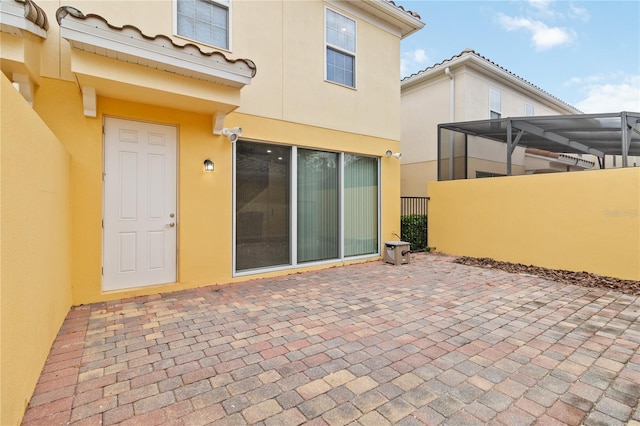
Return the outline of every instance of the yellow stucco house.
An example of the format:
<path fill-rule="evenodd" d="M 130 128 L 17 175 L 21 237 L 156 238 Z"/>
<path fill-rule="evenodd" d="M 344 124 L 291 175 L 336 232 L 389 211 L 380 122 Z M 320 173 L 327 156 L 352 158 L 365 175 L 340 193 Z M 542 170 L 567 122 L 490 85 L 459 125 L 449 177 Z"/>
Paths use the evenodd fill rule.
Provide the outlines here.
<path fill-rule="evenodd" d="M 583 114 L 582 112 L 469 48 L 456 55 L 405 78 L 401 81 L 402 135 L 402 180 L 401 191 L 403 196 L 425 196 L 428 183 L 438 181 L 438 124 L 512 117 Z M 466 176 L 470 178 L 506 175 L 505 145 L 482 138 L 470 136 L 466 162 L 458 147 L 463 143 L 462 137 L 451 132 L 443 132 L 443 149 L 441 153 L 441 181 Z M 558 158 L 551 159 L 540 151 L 527 153 L 524 147 L 518 147 L 513 154 L 513 174 L 531 173 L 543 169 L 551 171 Z M 454 144 L 450 143 L 449 137 L 456 137 Z M 584 167 L 593 166 L 593 163 L 585 163 Z M 449 153 L 455 147 L 455 153 Z"/>
<path fill-rule="evenodd" d="M 248 279 L 380 258 L 381 245 L 399 231 L 400 163 L 384 153 L 400 151 L 400 40 L 423 27 L 420 17 L 385 0 L 323 1 L 166 0 L 153 2 L 68 1 L 1 0 L 1 149 L 0 153 L 1 393 L 0 425 L 19 423 L 53 340 L 70 306 Z"/>
<path fill-rule="evenodd" d="M 585 114 L 474 51 L 467 48 L 459 54 L 403 79 L 401 83 L 402 159 L 402 177 L 401 192 L 403 196 L 429 196 L 428 210 L 429 224 L 428 245 L 450 255 L 494 258 L 498 260 L 579 272 L 583 271 L 623 279 L 640 280 L 640 171 L 637 160 L 640 150 L 640 112 Z M 583 173 L 553 173 L 578 170 Z"/>

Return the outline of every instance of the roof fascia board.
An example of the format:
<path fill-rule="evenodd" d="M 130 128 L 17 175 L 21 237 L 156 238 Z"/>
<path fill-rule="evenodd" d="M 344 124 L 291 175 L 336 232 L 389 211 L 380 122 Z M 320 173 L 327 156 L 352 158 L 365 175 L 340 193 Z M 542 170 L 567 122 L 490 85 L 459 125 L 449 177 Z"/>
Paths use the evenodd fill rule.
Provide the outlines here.
<path fill-rule="evenodd" d="M 363 8 L 357 7 L 353 4 L 355 2 L 349 2 L 341 0 L 326 0 L 327 6 L 336 8 L 348 13 L 377 27 L 400 38 L 402 37 L 401 31 L 396 27 L 393 26 L 374 15 L 367 13 Z"/>
<path fill-rule="evenodd" d="M 25 18 L 25 9 L 18 2 L 12 1 L 0 1 L 0 19 L 2 31 L 14 34 L 19 35 L 21 30 L 27 31 L 42 38 L 47 38 L 47 32 L 33 22 Z"/>
<path fill-rule="evenodd" d="M 581 111 L 578 110 L 537 88 L 531 84 L 497 66 L 483 59 L 474 53 L 466 53 L 445 61 L 413 77 L 406 80 L 401 83 L 402 88 L 408 88 L 417 85 L 426 80 L 428 80 L 444 72 L 447 67 L 451 69 L 462 67 L 466 65 L 494 78 L 502 79 L 521 90 L 526 92 L 548 104 L 565 111 L 570 114 L 581 114 Z"/>
<path fill-rule="evenodd" d="M 481 58 L 474 54 L 468 55 L 471 67 L 482 70 L 485 74 L 492 75 L 498 74 L 500 78 L 517 87 L 517 88 L 530 94 L 534 97 L 541 98 L 547 103 L 551 104 L 556 107 L 566 111 L 572 114 L 581 114 L 581 111 L 578 110 L 550 95 L 529 83 L 499 67 Z"/>
<path fill-rule="evenodd" d="M 490 74 L 498 74 L 503 79 L 522 90 L 542 99 L 551 104 L 566 111 L 571 114 L 581 114 L 581 111 L 561 101 L 520 78 L 497 66 L 492 64 L 476 55 L 470 55 L 472 67 L 474 65 Z"/>
<path fill-rule="evenodd" d="M 222 80 L 228 85 L 234 87 L 241 87 L 251 82 L 252 72 L 248 67 L 243 67 L 241 62 L 230 64 L 219 62 L 210 57 L 203 57 L 200 52 L 189 53 L 188 49 L 198 49 L 187 45 L 184 50 L 165 45 L 155 40 L 145 40 L 137 36 L 134 31 L 125 29 L 121 31 L 109 29 L 102 20 L 90 17 L 80 20 L 66 15 L 60 22 L 61 36 L 69 41 L 76 50 L 79 46 L 75 43 L 82 43 L 103 49 L 116 54 L 121 53 L 150 61 L 168 65 L 176 70 L 181 70 L 183 75 L 191 75 L 201 79 L 218 83 Z"/>
<path fill-rule="evenodd" d="M 368 6 L 372 7 L 385 13 L 391 18 L 391 21 L 400 22 L 406 27 L 411 28 L 407 31 L 403 32 L 402 38 L 406 37 L 423 28 L 426 24 L 419 19 L 408 12 L 402 9 L 386 0 L 362 0 L 362 4 Z"/>
<path fill-rule="evenodd" d="M 520 96 L 525 98 L 525 102 L 537 102 L 548 107 L 561 115 L 582 115 L 581 111 L 576 109 L 541 90 L 523 81 L 516 77 L 511 76 L 507 73 L 498 76 L 487 69 L 474 66 L 474 64 L 464 64 L 466 72 L 496 82 L 488 84 L 498 90 L 497 84 L 503 85 L 515 91 Z M 526 99 L 531 99 L 528 101 Z"/>
<path fill-rule="evenodd" d="M 424 27 L 424 23 L 418 19 L 392 5 L 385 0 L 360 0 L 356 1 L 334 0 L 325 0 L 326 3 L 342 9 L 402 39 Z"/>
<path fill-rule="evenodd" d="M 405 81 L 401 82 L 401 87 L 411 87 L 417 85 L 426 80 L 428 80 L 443 73 L 447 67 L 451 68 L 455 67 L 461 63 L 466 62 L 468 55 L 463 55 L 452 58 L 423 71 L 417 74 L 412 77 L 408 77 Z"/>
<path fill-rule="evenodd" d="M 240 89 L 227 86 L 210 84 L 209 82 L 150 68 L 140 69 L 138 65 L 84 51 L 72 50 L 71 55 L 72 71 L 81 90 L 88 87 L 94 87 L 97 97 L 103 96 L 127 101 L 143 103 L 207 114 L 218 112 L 229 113 L 240 105 Z"/>
<path fill-rule="evenodd" d="M 415 84 L 406 84 L 410 82 L 401 81 L 401 94 L 407 94 L 419 91 L 423 88 L 442 83 L 444 80 L 448 85 L 451 79 L 445 74 L 443 68 L 439 74 L 438 73 L 434 74 L 431 78 L 421 81 Z"/>

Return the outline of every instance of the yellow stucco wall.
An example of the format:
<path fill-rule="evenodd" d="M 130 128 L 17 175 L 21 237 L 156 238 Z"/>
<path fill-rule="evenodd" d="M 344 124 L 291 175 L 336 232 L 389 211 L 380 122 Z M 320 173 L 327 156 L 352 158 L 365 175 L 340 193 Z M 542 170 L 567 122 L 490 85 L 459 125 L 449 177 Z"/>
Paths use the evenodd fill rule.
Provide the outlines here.
<path fill-rule="evenodd" d="M 232 145 L 225 137 L 213 135 L 211 116 L 102 97 L 98 97 L 98 118 L 83 118 L 81 96 L 74 83 L 44 77 L 35 99 L 36 110 L 71 154 L 70 165 L 73 229 L 71 244 L 73 301 L 74 305 L 236 281 L 317 268 L 321 266 L 294 269 L 233 278 L 232 249 Z M 101 280 L 102 248 L 102 178 L 103 148 L 102 123 L 105 116 L 178 126 L 178 283 L 145 287 L 134 290 L 103 292 Z M 392 233 L 399 234 L 400 163 L 394 158 L 385 158 L 386 150 L 398 151 L 400 142 L 233 112 L 226 118 L 225 125 L 229 127 L 240 126 L 244 129 L 243 138 L 261 141 L 381 157 L 381 229 L 380 242 L 397 239 Z M 207 157 L 215 162 L 215 173 L 203 173 L 202 163 Z"/>
<path fill-rule="evenodd" d="M 437 181 L 437 160 L 414 163 L 404 164 L 401 165 L 401 195 L 404 196 L 423 197 L 428 195 L 427 191 L 428 187 L 427 182 Z"/>
<path fill-rule="evenodd" d="M 0 193 L 2 209 L 0 224 L 0 322 L 0 393 L 0 425 L 19 424 L 52 343 L 72 303 L 70 280 L 70 227 L 69 158 L 63 147 L 14 88 L 6 77 L 0 73 Z"/>
<path fill-rule="evenodd" d="M 32 110 L 2 76 L 2 145 L 0 161 L 2 181 L 1 237 L 2 271 L 1 337 L 2 425 L 19 422 L 51 343 L 70 306 L 94 302 L 336 266 L 342 262 L 233 277 L 232 206 L 232 146 L 225 137 L 212 134 L 214 116 L 238 104 L 240 108 L 225 117 L 224 127 L 243 126 L 246 139 L 251 140 L 380 157 L 381 227 L 379 245 L 400 233 L 400 162 L 384 156 L 386 150 L 399 151 L 400 116 L 399 79 L 400 34 L 348 3 L 304 2 L 233 2 L 231 14 L 231 49 L 224 52 L 230 59 L 247 58 L 256 61 L 259 73 L 241 92 L 172 75 L 170 84 L 155 84 L 159 71 L 109 60 L 87 53 L 72 53 L 68 41 L 60 37 L 60 26 L 54 20 L 59 1 L 40 1 L 51 23 L 46 39 L 34 43 L 35 58 L 33 72 L 36 85 Z M 178 186 L 178 282 L 124 291 L 102 292 L 103 123 L 106 116 L 176 126 L 178 130 L 177 168 Z M 358 21 L 357 89 L 347 88 L 325 81 L 324 9 L 328 5 Z M 181 44 L 189 42 L 173 34 L 174 1 L 162 0 L 149 9 L 147 2 L 132 2 L 76 0 L 68 4 L 88 14 L 97 12 L 115 26 L 134 25 L 147 35 L 166 34 Z M 80 84 L 97 84 L 97 118 L 85 117 Z M 118 80 L 135 68 L 135 84 L 123 87 Z M 176 102 L 185 94 L 204 101 L 204 106 Z M 202 163 L 208 157 L 215 162 L 215 173 L 203 173 Z M 152 86 L 153 92 L 136 89 L 139 82 Z M 92 75 L 92 79 L 74 74 L 73 69 Z M 379 260 L 379 255 L 348 262 Z M 213 101 L 202 92 L 209 87 Z M 7 61 L 2 62 L 3 72 L 9 70 Z M 38 160 L 45 162 L 42 168 L 35 167 Z M 206 52 L 216 49 L 201 45 Z M 380 63 L 381 51 L 386 62 Z M 5 398 L 9 388 L 12 398 Z"/>
<path fill-rule="evenodd" d="M 223 52 L 231 59 L 247 58 L 255 62 L 258 70 L 250 85 L 242 88 L 242 102 L 238 112 L 252 115 L 392 139 L 400 139 L 400 35 L 347 2 L 303 1 L 237 1 L 231 3 L 231 50 Z M 55 11 L 62 5 L 72 6 L 87 14 L 98 14 L 114 26 L 133 25 L 149 36 L 160 34 L 171 37 L 180 45 L 194 42 L 174 35 L 174 2 L 167 0 L 154 1 L 152 8 L 147 1 L 128 2 L 125 8 L 120 1 L 73 0 L 68 2 L 50 1 L 38 1 L 52 23 L 44 42 L 42 76 L 76 81 L 71 69 L 71 51 L 68 41 L 60 37 L 60 28 L 55 21 Z M 324 81 L 325 65 L 325 35 L 324 22 L 325 6 L 357 21 L 356 90 Z M 206 52 L 218 49 L 199 44 Z"/>
<path fill-rule="evenodd" d="M 488 257 L 503 261 L 515 262 L 551 268 L 590 272 L 606 276 L 640 280 L 640 167 L 594 171 L 439 182 L 429 183 L 429 245 L 444 253 L 477 257 Z"/>
<path fill-rule="evenodd" d="M 4 72 L 10 76 L 15 73 L 27 75 L 37 83 L 39 81 L 40 51 L 41 39 L 33 34 L 25 31 L 22 36 L 17 36 L 6 32 L 0 33 L 0 43 L 2 54 L 0 59 L 0 63 Z"/>

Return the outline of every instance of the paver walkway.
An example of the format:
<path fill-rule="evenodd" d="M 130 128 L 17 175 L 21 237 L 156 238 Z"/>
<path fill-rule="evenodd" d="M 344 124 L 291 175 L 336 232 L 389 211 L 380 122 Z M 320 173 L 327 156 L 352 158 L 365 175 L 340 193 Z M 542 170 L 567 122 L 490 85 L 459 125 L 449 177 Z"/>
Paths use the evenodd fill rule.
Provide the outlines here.
<path fill-rule="evenodd" d="M 539 278 L 454 264 L 451 257 L 415 254 L 410 265 L 395 266 L 376 262 L 229 285 L 77 307 L 71 310 L 55 342 L 24 420 L 24 425 L 104 424 L 241 425 L 333 425 L 502 424 L 511 426 L 535 424 L 640 425 L 640 297 L 549 282 Z"/>

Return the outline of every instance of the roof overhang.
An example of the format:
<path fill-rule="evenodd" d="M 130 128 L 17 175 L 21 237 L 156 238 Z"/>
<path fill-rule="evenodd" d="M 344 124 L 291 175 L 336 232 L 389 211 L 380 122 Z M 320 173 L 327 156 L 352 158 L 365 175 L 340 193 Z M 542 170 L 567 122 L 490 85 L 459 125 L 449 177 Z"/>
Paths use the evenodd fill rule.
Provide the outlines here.
<path fill-rule="evenodd" d="M 582 154 L 590 154 L 602 159 L 607 155 L 616 155 L 622 157 L 623 168 L 628 166 L 628 156 L 640 156 L 640 113 L 633 112 L 615 113 L 518 117 L 442 124 L 438 125 L 438 138 L 440 144 L 440 134 L 443 129 L 496 141 L 507 144 L 507 164 L 509 170 L 510 156 L 517 146 L 521 146 L 559 153 Z"/>
<path fill-rule="evenodd" d="M 564 114 L 581 114 L 581 111 L 557 98 L 531 83 L 473 51 L 473 50 L 466 49 L 460 54 L 417 73 L 409 77 L 404 78 L 401 82 L 401 90 L 407 90 L 437 78 L 450 79 L 445 75 L 445 71 L 448 67 L 455 78 L 455 71 L 466 68 L 482 74 L 498 81 L 530 96 L 560 111 Z"/>
<path fill-rule="evenodd" d="M 6 0 L 0 2 L 0 32 L 23 36 L 25 31 L 43 38 L 47 38 L 48 20 L 44 11 L 31 0 Z"/>
<path fill-rule="evenodd" d="M 386 22 L 399 29 L 402 39 L 423 28 L 425 24 L 420 20 L 420 16 L 412 12 L 408 11 L 392 2 L 387 0 L 364 0 L 360 1 L 349 1 L 350 4 Z"/>
<path fill-rule="evenodd" d="M 42 41 L 47 37 L 48 21 L 45 12 L 31 0 L 6 0 L 0 2 L 0 69 L 13 83 L 28 103 L 33 103 L 34 87 L 40 80 L 40 52 Z"/>
<path fill-rule="evenodd" d="M 96 116 L 96 111 L 91 109 L 92 96 L 98 95 L 203 113 L 226 114 L 240 106 L 240 91 L 256 74 L 256 65 L 248 59 L 229 60 L 221 51 L 204 52 L 195 44 L 177 45 L 167 36 L 159 35 L 152 37 L 144 35 L 138 28 L 131 26 L 118 27 L 110 25 L 105 19 L 97 15 L 84 15 L 79 10 L 69 7 L 63 7 L 57 10 L 56 16 L 61 28 L 61 36 L 67 40 L 72 48 L 71 67 L 81 87 L 85 101 L 85 115 Z"/>
<path fill-rule="evenodd" d="M 593 169 L 595 163 L 579 156 L 568 154 L 553 152 L 531 148 L 526 148 L 525 153 L 525 166 L 527 174 L 544 173 L 562 171 L 572 171 Z"/>

